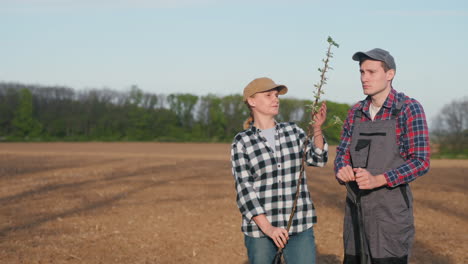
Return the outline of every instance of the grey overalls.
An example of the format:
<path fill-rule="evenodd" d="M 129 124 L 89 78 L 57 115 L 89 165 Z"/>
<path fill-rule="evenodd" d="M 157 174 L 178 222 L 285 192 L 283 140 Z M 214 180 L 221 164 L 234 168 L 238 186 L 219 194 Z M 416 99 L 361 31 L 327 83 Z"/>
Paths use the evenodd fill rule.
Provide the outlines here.
<path fill-rule="evenodd" d="M 385 186 L 371 190 L 359 190 L 355 182 L 349 182 L 346 203 L 344 226 L 344 240 L 345 256 L 344 263 L 407 263 L 410 249 L 414 238 L 414 229 L 412 195 L 408 184 L 403 184 L 393 188 Z M 396 140 L 396 121 L 404 100 L 401 100 L 393 111 L 391 120 L 377 120 L 370 122 L 361 122 L 362 110 L 356 110 L 354 126 L 350 149 L 351 161 L 354 168 L 365 168 L 373 175 L 377 175 L 398 167 L 404 163 L 404 159 L 400 156 L 399 147 Z M 360 262 L 361 251 L 365 254 L 366 261 Z M 359 233 L 362 228 L 363 234 Z M 362 235 L 366 239 L 361 239 Z M 363 209 L 358 210 L 359 206 Z"/>

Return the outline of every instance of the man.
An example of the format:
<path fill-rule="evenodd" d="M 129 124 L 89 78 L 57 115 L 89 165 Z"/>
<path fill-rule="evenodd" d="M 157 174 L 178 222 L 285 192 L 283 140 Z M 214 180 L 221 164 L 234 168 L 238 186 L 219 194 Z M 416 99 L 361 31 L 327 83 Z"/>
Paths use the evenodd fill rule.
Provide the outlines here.
<path fill-rule="evenodd" d="M 367 97 L 353 106 L 349 111 L 343 128 L 335 162 L 335 172 L 338 182 L 346 185 L 348 190 L 346 202 L 343 239 L 345 252 L 344 263 L 408 263 L 414 236 L 414 226 L 412 196 L 408 183 L 429 171 L 430 152 L 428 128 L 423 108 L 419 102 L 393 89 L 392 82 L 396 72 L 395 60 L 387 51 L 380 49 L 373 49 L 366 52 L 356 52 L 351 59 L 359 62 L 363 92 Z"/>

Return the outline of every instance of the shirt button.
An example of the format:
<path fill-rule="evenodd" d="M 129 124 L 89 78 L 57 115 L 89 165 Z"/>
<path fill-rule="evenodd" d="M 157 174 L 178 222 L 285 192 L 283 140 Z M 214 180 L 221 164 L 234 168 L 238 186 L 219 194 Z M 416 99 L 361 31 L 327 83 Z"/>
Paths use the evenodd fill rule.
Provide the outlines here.
<path fill-rule="evenodd" d="M 282 195 L 279 195 L 279 199 L 281 200 L 282 199 Z"/>
<path fill-rule="evenodd" d="M 282 165 L 278 164 L 278 168 L 281 168 L 281 166 Z"/>
<path fill-rule="evenodd" d="M 282 212 L 282 210 L 279 210 L 280 215 Z"/>

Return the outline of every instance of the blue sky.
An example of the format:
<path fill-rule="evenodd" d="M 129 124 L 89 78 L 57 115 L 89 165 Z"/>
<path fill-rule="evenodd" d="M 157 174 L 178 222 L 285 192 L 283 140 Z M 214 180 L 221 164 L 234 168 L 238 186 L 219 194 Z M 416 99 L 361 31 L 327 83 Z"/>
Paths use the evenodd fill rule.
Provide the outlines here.
<path fill-rule="evenodd" d="M 468 1 L 457 0 L 439 1 L 316 1 L 240 0 L 236 1 L 214 0 L 79 0 L 0 0 L 0 81 L 11 81 L 29 84 L 64 85 L 77 89 L 108 88 L 124 91 L 135 84 L 145 91 L 158 94 L 181 93 L 228 95 L 241 93 L 244 86 L 253 78 L 267 76 L 289 87 L 288 97 L 312 99 L 313 84 L 318 81 L 317 68 L 322 66 L 321 59 L 325 56 L 327 36 L 331 36 L 340 44 L 340 48 L 334 49 L 333 68 L 324 98 L 336 102 L 353 103 L 363 98 L 357 63 L 351 60 L 352 53 L 379 47 L 389 50 L 395 57 L 397 69 L 393 87 L 422 102 L 429 119 L 433 118 L 445 104 L 468 95 L 466 80 L 468 73 Z"/>

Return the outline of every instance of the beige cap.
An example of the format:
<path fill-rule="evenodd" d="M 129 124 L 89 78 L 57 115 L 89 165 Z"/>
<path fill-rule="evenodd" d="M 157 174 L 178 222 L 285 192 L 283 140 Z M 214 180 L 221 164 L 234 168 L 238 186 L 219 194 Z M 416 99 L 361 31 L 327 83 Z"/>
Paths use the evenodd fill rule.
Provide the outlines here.
<path fill-rule="evenodd" d="M 288 89 L 285 85 L 276 84 L 272 79 L 266 77 L 263 77 L 252 80 L 244 89 L 243 94 L 243 100 L 247 102 L 247 98 L 257 93 L 266 91 L 274 89 L 278 89 L 278 93 L 282 95 L 287 93 Z"/>

